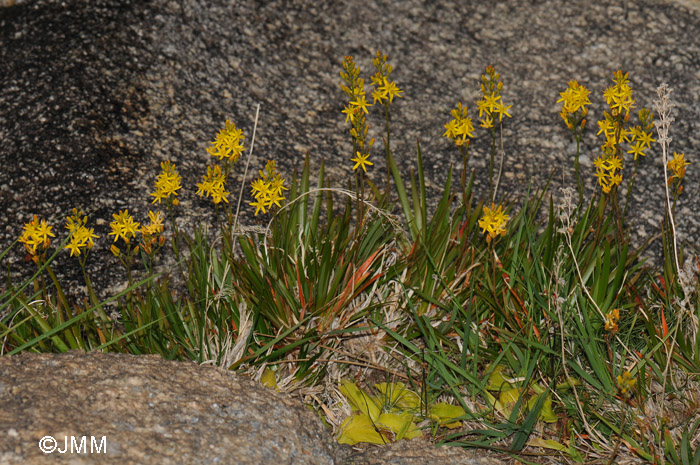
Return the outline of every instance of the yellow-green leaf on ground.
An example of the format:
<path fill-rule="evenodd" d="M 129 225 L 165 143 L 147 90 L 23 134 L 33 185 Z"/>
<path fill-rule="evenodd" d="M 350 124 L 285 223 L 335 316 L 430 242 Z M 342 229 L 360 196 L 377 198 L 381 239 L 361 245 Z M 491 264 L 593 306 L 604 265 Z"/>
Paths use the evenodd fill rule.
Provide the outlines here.
<path fill-rule="evenodd" d="M 554 413 L 552 407 L 552 400 L 550 395 L 547 395 L 544 400 L 540 411 L 538 417 L 538 419 L 548 423 L 554 423 L 558 421 L 558 417 Z M 528 401 L 528 408 L 530 409 L 534 408 L 541 394 L 530 397 Z"/>
<path fill-rule="evenodd" d="M 380 405 L 375 396 L 371 396 L 362 391 L 353 383 L 347 380 L 344 380 L 340 388 L 340 392 L 347 398 L 353 411 L 361 412 L 369 416 L 372 421 L 376 421 L 380 413 Z"/>
<path fill-rule="evenodd" d="M 487 400 L 490 408 L 491 407 L 505 417 L 510 417 L 510 410 L 505 408 L 502 403 L 487 391 L 484 391 L 484 394 Z"/>
<path fill-rule="evenodd" d="M 338 443 L 352 445 L 362 442 L 374 444 L 385 444 L 391 441 L 384 437 L 375 429 L 375 425 L 367 414 L 361 414 L 359 415 L 353 415 L 345 419 L 341 425 L 340 429 L 340 433 L 338 437 Z"/>
<path fill-rule="evenodd" d="M 387 404 L 403 409 L 416 409 L 420 408 L 420 397 L 414 392 L 406 388 L 405 384 L 401 382 L 393 383 L 386 383 L 384 382 L 373 385 L 387 398 Z"/>
<path fill-rule="evenodd" d="M 414 416 L 408 413 L 397 414 L 388 412 L 380 415 L 376 425 L 383 426 L 391 430 L 395 435 L 395 440 L 397 441 L 401 439 L 411 439 L 422 435 L 422 433 L 415 423 L 413 422 Z"/>
<path fill-rule="evenodd" d="M 275 371 L 268 367 L 264 371 L 261 377 L 260 382 L 265 386 L 272 389 L 277 389 L 278 387 L 276 379 Z"/>
<path fill-rule="evenodd" d="M 503 406 L 509 409 L 517 402 L 520 396 L 520 388 L 512 388 L 505 390 L 501 391 L 499 398 L 500 401 Z"/>
<path fill-rule="evenodd" d="M 528 443 L 529 446 L 540 447 L 560 451 L 568 451 L 567 447 L 556 441 L 552 440 L 547 440 L 540 438 L 532 438 Z"/>
<path fill-rule="evenodd" d="M 493 370 L 487 381 L 486 389 L 493 391 L 501 391 L 509 389 L 513 386 L 511 384 L 503 375 L 503 371 L 507 368 L 502 365 L 497 365 Z"/>
<path fill-rule="evenodd" d="M 460 406 L 451 405 L 443 402 L 430 406 L 430 417 L 442 426 L 452 429 L 457 428 L 461 426 L 461 421 L 452 421 L 456 418 L 459 418 L 466 414 L 465 410 Z"/>

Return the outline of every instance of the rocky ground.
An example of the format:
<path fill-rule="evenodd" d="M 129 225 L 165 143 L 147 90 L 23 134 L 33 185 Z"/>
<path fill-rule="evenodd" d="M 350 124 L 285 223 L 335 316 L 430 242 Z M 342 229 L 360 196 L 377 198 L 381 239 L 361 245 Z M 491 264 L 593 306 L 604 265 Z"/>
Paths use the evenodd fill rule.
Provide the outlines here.
<path fill-rule="evenodd" d="M 422 145 L 431 200 L 439 198 L 448 167 L 460 159 L 454 146 L 441 135 L 451 107 L 463 100 L 474 111 L 479 76 L 488 64 L 496 66 L 504 81 L 503 100 L 514 107 L 504 129 L 506 155 L 500 192 L 516 200 L 530 188 L 541 187 L 554 169 L 553 188 L 572 184 L 574 144 L 559 118 L 557 100 L 569 79 L 576 78 L 593 91 L 590 122 L 602 117 L 602 92 L 616 69 L 628 70 L 639 106 L 651 106 L 656 87 L 664 81 L 675 89 L 676 121 L 671 129 L 672 150 L 685 153 L 691 164 L 678 211 L 678 232 L 689 246 L 698 246 L 700 197 L 696 161 L 700 124 L 700 12 L 697 1 L 546 0 L 485 2 L 374 1 L 362 4 L 342 1 L 207 1 L 25 0 L 0 11 L 0 220 L 0 246 L 9 247 L 34 213 L 50 220 L 61 234 L 65 218 L 75 206 L 89 213 L 99 237 L 88 267 L 100 295 L 109 295 L 126 282 L 124 272 L 109 252 L 111 215 L 127 207 L 139 222 L 145 220 L 160 161 L 172 160 L 181 172 L 184 186 L 177 214 L 182 227 L 210 224 L 212 207 L 193 193 L 211 158 L 204 150 L 228 117 L 243 129 L 249 145 L 257 104 L 262 107 L 251 167 L 253 174 L 271 158 L 288 178 L 309 152 L 314 169 L 325 158 L 333 184 L 342 186 L 351 170 L 349 138 L 341 111 L 344 105 L 338 73 L 343 55 L 353 55 L 368 77 L 376 49 L 389 54 L 397 84 L 406 91 L 395 107 L 392 139 L 395 155 L 406 175 L 414 165 L 416 140 Z M 631 204 L 635 242 L 656 232 L 663 215 L 663 173 L 658 148 L 641 161 L 640 178 Z M 478 193 L 485 194 L 488 136 L 478 130 L 471 149 Z M 582 168 L 589 194 L 595 189 L 592 164 L 599 143 L 593 122 L 583 144 Z M 55 265 L 72 295 L 84 293 L 79 267 L 65 252 Z M 25 277 L 31 269 L 19 247 L 4 260 L 4 266 Z M 371 178 L 382 179 L 385 167 L 377 149 Z M 371 135 L 381 140 L 379 111 L 370 117 Z M 235 172 L 230 189 L 237 194 L 243 173 L 242 163 Z M 246 210 L 242 222 L 251 225 L 265 221 Z"/>

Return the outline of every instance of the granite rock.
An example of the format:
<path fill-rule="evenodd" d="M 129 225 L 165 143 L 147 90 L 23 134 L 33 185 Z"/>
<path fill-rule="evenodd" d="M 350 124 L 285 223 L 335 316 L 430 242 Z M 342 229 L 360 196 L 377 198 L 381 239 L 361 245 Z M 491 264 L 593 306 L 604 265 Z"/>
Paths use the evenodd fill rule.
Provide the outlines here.
<path fill-rule="evenodd" d="M 425 440 L 402 441 L 385 448 L 371 447 L 361 451 L 337 444 L 317 416 L 296 399 L 261 386 L 248 379 L 212 366 L 203 366 L 188 362 L 167 361 L 159 357 L 72 351 L 64 354 L 22 354 L 0 358 L 0 463 L 8 465 L 25 465 L 57 463 L 88 464 L 246 464 L 366 464 L 391 463 L 405 465 L 416 465 L 439 462 L 460 465 L 502 464 L 498 457 L 446 447 L 435 448 Z M 40 440 L 48 436 L 41 444 L 52 453 L 46 454 L 39 448 Z M 80 453 L 72 445 L 81 446 L 82 437 L 87 438 Z"/>

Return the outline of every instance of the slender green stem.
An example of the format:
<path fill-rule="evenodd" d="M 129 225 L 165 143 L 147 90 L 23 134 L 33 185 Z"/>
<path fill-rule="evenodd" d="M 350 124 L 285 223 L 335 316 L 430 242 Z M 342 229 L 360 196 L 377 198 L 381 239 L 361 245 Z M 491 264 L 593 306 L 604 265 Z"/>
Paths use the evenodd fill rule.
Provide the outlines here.
<path fill-rule="evenodd" d="M 579 195 L 579 204 L 583 204 L 583 184 L 582 179 L 580 173 L 580 164 L 579 160 L 580 156 L 580 144 L 582 137 L 582 132 L 584 131 L 578 132 L 577 129 L 578 126 L 574 126 L 574 132 L 576 143 L 575 169 Z"/>
<path fill-rule="evenodd" d="M 494 187 L 493 176 L 494 160 L 496 148 L 496 138 L 495 127 L 492 127 L 491 130 L 492 140 L 492 144 L 490 156 L 489 173 L 489 184 L 490 188 L 489 193 L 489 198 L 495 203 L 494 194 Z"/>

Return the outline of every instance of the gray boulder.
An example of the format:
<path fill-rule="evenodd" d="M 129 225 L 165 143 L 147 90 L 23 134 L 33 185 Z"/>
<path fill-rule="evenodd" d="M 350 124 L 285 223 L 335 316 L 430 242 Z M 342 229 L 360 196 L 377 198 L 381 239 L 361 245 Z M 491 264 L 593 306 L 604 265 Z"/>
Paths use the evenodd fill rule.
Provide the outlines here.
<path fill-rule="evenodd" d="M 0 435 L 6 439 L 0 442 L 0 464 L 55 463 L 61 454 L 72 463 L 157 464 L 326 464 L 334 464 L 332 438 L 310 411 L 297 402 L 251 381 L 216 368 L 181 362 L 168 362 L 157 356 L 135 356 L 116 354 L 72 352 L 62 355 L 22 355 L 0 358 Z M 67 436 L 69 452 L 62 454 L 57 450 L 48 455 L 40 450 L 39 441 L 48 435 L 56 439 L 59 450 L 64 450 Z M 78 445 L 85 435 L 87 452 L 70 454 L 71 437 L 75 437 Z M 97 444 L 107 446 L 99 452 L 91 448 L 93 435 Z M 51 447 L 52 440 L 45 440 L 45 447 Z"/>
<path fill-rule="evenodd" d="M 481 465 L 502 463 L 493 456 L 446 447 L 435 448 L 426 440 L 401 441 L 390 446 L 358 449 L 338 445 L 316 415 L 296 399 L 263 387 L 251 380 L 214 367 L 185 362 L 167 361 L 159 357 L 72 351 L 64 354 L 24 354 L 0 358 L 0 463 L 10 465 L 61 463 L 82 464 L 270 464 L 373 464 L 388 463 L 406 465 L 449 463 L 456 465 Z M 45 454 L 39 447 L 43 447 L 53 452 Z"/>

